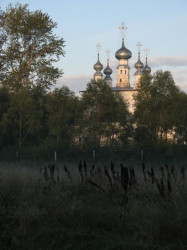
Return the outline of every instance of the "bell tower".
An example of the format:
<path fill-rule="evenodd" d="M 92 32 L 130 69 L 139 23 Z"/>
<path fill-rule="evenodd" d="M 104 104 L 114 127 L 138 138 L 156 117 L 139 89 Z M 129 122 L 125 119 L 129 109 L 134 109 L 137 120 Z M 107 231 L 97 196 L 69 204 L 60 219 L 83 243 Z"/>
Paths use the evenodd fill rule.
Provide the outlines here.
<path fill-rule="evenodd" d="M 117 67 L 117 80 L 116 87 L 130 87 L 130 68 L 128 64 L 128 58 L 129 60 L 132 56 L 131 50 L 130 52 L 125 46 L 124 40 L 125 36 L 125 30 L 127 30 L 127 28 L 124 23 L 123 21 L 121 25 L 119 28 L 121 32 L 122 41 L 122 45 L 120 49 L 116 51 L 115 56 L 119 61 L 119 65 Z"/>

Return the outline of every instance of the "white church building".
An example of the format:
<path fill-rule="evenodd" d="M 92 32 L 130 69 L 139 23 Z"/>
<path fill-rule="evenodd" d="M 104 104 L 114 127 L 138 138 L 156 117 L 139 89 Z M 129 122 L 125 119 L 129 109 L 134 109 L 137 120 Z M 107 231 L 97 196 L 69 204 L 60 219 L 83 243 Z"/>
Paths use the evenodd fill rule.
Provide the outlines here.
<path fill-rule="evenodd" d="M 134 74 L 134 82 L 133 86 L 134 87 L 130 86 L 130 68 L 128 62 L 128 61 L 132 56 L 132 54 L 130 50 L 129 50 L 125 47 L 124 34 L 126 28 L 124 23 L 122 23 L 120 27 L 122 38 L 122 43 L 121 48 L 116 51 L 115 56 L 119 63 L 118 62 L 117 71 L 117 80 L 116 85 L 114 88 L 112 85 L 112 77 L 111 79 L 112 70 L 109 65 L 109 56 L 107 60 L 107 65 L 105 69 L 103 70 L 103 67 L 103 66 L 100 61 L 99 54 L 99 50 L 100 46 L 99 44 L 97 45 L 98 49 L 98 59 L 97 63 L 93 67 L 96 72 L 94 73 L 93 78 L 93 79 L 97 81 L 98 80 L 104 79 L 108 84 L 111 87 L 112 91 L 116 91 L 120 92 L 126 102 L 127 102 L 129 110 L 132 114 L 134 111 L 134 100 L 133 96 L 137 94 L 137 90 L 139 82 L 141 77 L 145 72 L 149 74 L 151 73 L 151 69 L 148 65 L 147 60 L 147 55 L 148 49 L 144 50 L 146 51 L 146 62 L 144 67 L 144 65 L 141 61 L 140 56 L 140 50 L 141 44 L 139 41 L 137 45 L 138 47 L 138 59 L 134 66 L 136 68 L 136 72 Z M 104 72 L 105 77 L 102 77 Z M 107 52 L 109 55 L 109 50 Z M 103 71 L 103 73 L 100 71 Z"/>

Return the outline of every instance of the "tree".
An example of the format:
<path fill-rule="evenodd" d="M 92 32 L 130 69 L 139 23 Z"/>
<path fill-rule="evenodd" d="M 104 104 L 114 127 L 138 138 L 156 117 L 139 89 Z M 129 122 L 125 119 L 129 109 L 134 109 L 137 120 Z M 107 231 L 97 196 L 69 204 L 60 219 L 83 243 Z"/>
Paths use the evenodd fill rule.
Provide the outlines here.
<path fill-rule="evenodd" d="M 95 81 L 93 80 L 87 84 L 86 91 L 83 93 L 81 102 L 83 107 L 83 121 L 81 126 L 83 135 L 87 141 L 90 145 L 100 146 L 101 142 L 101 138 L 104 137 L 104 139 L 109 139 L 110 145 L 113 145 L 116 140 L 119 140 L 119 135 L 124 128 L 127 123 L 127 118 L 129 114 L 127 110 L 127 106 L 124 101 L 121 95 L 117 93 L 113 93 L 111 89 L 105 81 L 101 80 Z"/>
<path fill-rule="evenodd" d="M 3 117 L 1 123 L 3 134 L 5 134 L 8 138 L 10 135 L 14 141 L 14 138 L 16 142 L 19 146 L 20 152 L 22 147 L 23 143 L 25 143 L 27 138 L 36 132 L 40 127 L 40 123 L 41 111 L 37 108 L 36 104 L 31 96 L 26 89 L 22 87 L 19 92 L 14 92 L 11 96 L 9 108 L 6 110 L 8 111 L 3 114 Z"/>
<path fill-rule="evenodd" d="M 11 4 L 0 16 L 1 49 L 0 50 L 0 79 L 3 85 L 7 85 L 14 90 L 18 90 L 23 86 L 29 89 L 37 85 L 41 85 L 44 89 L 48 88 L 55 83 L 58 78 L 62 75 L 62 71 L 52 65 L 59 60 L 60 56 L 64 55 L 63 46 L 64 48 L 64 40 L 54 35 L 53 31 L 58 25 L 54 22 L 53 22 L 49 15 L 38 10 L 32 12 L 28 10 L 28 5 L 15 4 L 14 8 Z"/>
<path fill-rule="evenodd" d="M 74 129 L 76 113 L 76 104 L 79 98 L 75 97 L 74 92 L 70 91 L 68 87 L 63 86 L 62 88 L 58 89 L 56 88 L 53 92 L 48 94 L 47 97 L 46 107 L 47 115 L 47 124 L 49 129 L 49 133 L 55 140 L 55 144 L 57 147 L 61 145 L 65 146 L 63 147 L 67 147 L 69 146 L 73 138 L 74 134 Z"/>
<path fill-rule="evenodd" d="M 2 127 L 2 126 L 1 122 L 4 115 L 7 111 L 10 105 L 10 101 L 11 97 L 10 93 L 8 89 L 4 87 L 1 87 L 0 90 L 0 148 L 4 148 L 2 147 L 5 146 L 9 143 L 9 138 L 3 134 Z"/>
<path fill-rule="evenodd" d="M 4 61 L 3 50 L 3 44 L 5 43 L 6 39 L 5 35 L 1 27 L 1 22 L 0 25 L 0 84 L 2 84 L 2 79 L 3 81 L 5 68 L 3 61 Z M 2 20 L 3 14 L 2 10 L 0 8 L 0 20 Z"/>
<path fill-rule="evenodd" d="M 176 86 L 171 74 L 169 71 L 158 71 L 151 77 L 150 75 L 146 74 L 141 78 L 138 93 L 135 98 L 135 107 L 134 120 L 137 126 L 135 133 L 135 139 L 141 141 L 145 140 L 150 143 L 155 143 L 159 140 L 167 139 L 168 131 L 172 129 L 174 125 L 173 120 L 173 113 L 172 106 L 177 95 L 178 95 L 179 91 L 178 87 Z"/>
<path fill-rule="evenodd" d="M 187 94 L 181 91 L 180 91 L 176 97 L 172 106 L 172 115 L 173 113 L 172 119 L 174 126 L 178 143 L 184 143 L 184 141 L 187 142 Z"/>

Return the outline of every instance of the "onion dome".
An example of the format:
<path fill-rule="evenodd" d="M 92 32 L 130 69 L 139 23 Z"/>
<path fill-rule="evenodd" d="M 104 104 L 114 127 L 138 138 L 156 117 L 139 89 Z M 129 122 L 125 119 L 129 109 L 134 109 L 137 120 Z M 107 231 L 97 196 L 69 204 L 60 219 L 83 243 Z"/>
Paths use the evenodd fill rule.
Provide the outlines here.
<path fill-rule="evenodd" d="M 135 64 L 134 67 L 137 69 L 141 69 L 145 66 L 144 65 L 141 61 L 139 57 L 138 60 Z"/>
<path fill-rule="evenodd" d="M 109 66 L 109 64 L 107 64 L 107 67 L 103 70 L 105 71 L 103 71 L 105 75 L 109 75 L 112 74 L 113 71 L 112 70 Z"/>
<path fill-rule="evenodd" d="M 132 56 L 132 55 L 131 51 L 126 48 L 124 44 L 124 39 L 122 39 L 122 47 L 118 50 L 116 51 L 115 55 L 116 59 L 120 60 L 121 59 L 126 59 L 126 60 L 131 58 Z"/>
<path fill-rule="evenodd" d="M 140 52 L 138 52 L 138 61 L 136 62 L 134 66 L 137 70 L 134 75 L 143 75 L 142 68 L 143 70 L 144 64 L 141 62 L 140 57 Z"/>
<path fill-rule="evenodd" d="M 146 73 L 151 73 L 151 69 L 148 65 L 144 65 L 146 66 L 143 68 L 143 72 Z"/>
<path fill-rule="evenodd" d="M 103 66 L 100 62 L 99 57 L 99 53 L 98 55 L 98 60 L 96 64 L 95 64 L 93 68 L 97 71 L 101 71 L 103 68 Z"/>
<path fill-rule="evenodd" d="M 109 59 L 107 59 L 107 66 L 104 70 L 104 74 L 106 75 L 104 79 L 108 84 L 110 86 L 112 86 L 112 78 L 109 76 L 111 75 L 113 71 L 112 70 L 109 66 Z"/>
<path fill-rule="evenodd" d="M 144 66 L 144 65 L 139 59 L 135 64 L 134 66 L 136 69 L 140 69 L 138 68 L 142 69 Z"/>
<path fill-rule="evenodd" d="M 147 61 L 147 56 L 146 58 L 146 62 L 145 66 L 142 71 L 144 72 L 142 73 L 149 73 L 147 74 L 151 73 L 151 68 L 148 66 Z"/>

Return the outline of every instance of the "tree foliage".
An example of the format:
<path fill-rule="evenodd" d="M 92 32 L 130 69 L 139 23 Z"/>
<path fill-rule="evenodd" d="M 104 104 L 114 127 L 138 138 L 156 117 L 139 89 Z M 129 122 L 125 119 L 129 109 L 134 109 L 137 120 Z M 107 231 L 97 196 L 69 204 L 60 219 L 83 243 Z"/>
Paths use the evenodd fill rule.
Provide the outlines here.
<path fill-rule="evenodd" d="M 117 93 L 113 93 L 110 88 L 105 81 L 101 80 L 97 81 L 92 80 L 92 81 L 88 83 L 86 91 L 82 94 L 82 103 L 84 115 L 82 127 L 83 129 L 83 133 L 86 139 L 91 143 L 91 142 L 97 145 L 100 145 L 102 136 L 109 139 L 110 144 L 114 144 L 115 138 L 117 139 L 120 132 L 122 132 L 126 124 L 128 115 L 127 106 L 124 101 L 121 95 Z"/>
<path fill-rule="evenodd" d="M 167 139 L 167 137 L 169 130 L 173 130 L 173 126 L 175 125 L 175 116 L 177 111 L 172 108 L 175 103 L 175 101 L 180 92 L 174 81 L 170 72 L 168 71 L 157 71 L 152 77 L 147 74 L 141 78 L 137 96 L 135 98 L 135 105 L 136 107 L 134 115 L 134 120 L 137 126 L 135 134 L 135 138 L 140 141 L 146 140 L 150 143 L 155 143 L 159 141 L 157 140 Z"/>
<path fill-rule="evenodd" d="M 0 51 L 0 79 L 3 84 L 8 86 L 14 90 L 18 90 L 22 87 L 32 88 L 34 86 L 39 85 L 45 88 L 48 88 L 55 83 L 58 78 L 62 75 L 62 71 L 53 65 L 53 64 L 59 60 L 60 56 L 64 55 L 63 46 L 64 48 L 64 41 L 62 38 L 58 38 L 52 31 L 58 26 L 49 16 L 49 15 L 38 10 L 33 12 L 29 10 L 27 5 L 16 4 L 15 6 L 11 5 L 0 15 L 1 50 Z"/>
<path fill-rule="evenodd" d="M 187 142 L 187 94 L 181 91 L 180 91 L 176 97 L 172 106 L 173 117 L 172 121 L 173 119 L 174 128 L 178 139 L 178 143 L 184 143 L 184 141 Z"/>
<path fill-rule="evenodd" d="M 65 87 L 63 87 L 59 89 L 56 88 L 53 92 L 48 94 L 47 97 L 46 105 L 47 117 L 47 125 L 49 130 L 49 134 L 55 137 L 55 143 L 58 147 L 60 144 L 67 147 L 73 139 L 75 125 L 77 101 L 78 101 L 77 97 L 75 97 L 74 92 L 70 91 L 69 88 L 64 86 Z"/>
<path fill-rule="evenodd" d="M 15 141 L 21 150 L 22 145 L 28 137 L 35 133 L 40 127 L 40 124 L 41 110 L 38 110 L 37 106 L 32 97 L 25 88 L 22 88 L 19 92 L 13 93 L 11 95 L 9 106 L 6 113 L 5 111 L 1 122 L 2 130 L 5 135 L 10 136 L 15 139 Z"/>

